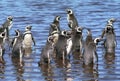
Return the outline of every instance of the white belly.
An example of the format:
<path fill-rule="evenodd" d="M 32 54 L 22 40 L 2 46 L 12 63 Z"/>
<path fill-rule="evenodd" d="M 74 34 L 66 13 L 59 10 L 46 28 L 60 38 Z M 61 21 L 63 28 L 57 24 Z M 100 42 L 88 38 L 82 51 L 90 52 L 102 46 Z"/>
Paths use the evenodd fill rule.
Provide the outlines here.
<path fill-rule="evenodd" d="M 31 34 L 26 34 L 23 41 L 23 47 L 31 47 L 32 45 L 32 38 Z"/>

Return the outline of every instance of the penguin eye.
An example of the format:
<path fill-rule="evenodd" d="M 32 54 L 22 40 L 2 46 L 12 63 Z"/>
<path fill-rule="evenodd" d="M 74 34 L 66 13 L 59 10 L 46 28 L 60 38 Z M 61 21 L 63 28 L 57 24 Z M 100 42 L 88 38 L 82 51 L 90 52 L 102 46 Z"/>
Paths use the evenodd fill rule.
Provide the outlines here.
<path fill-rule="evenodd" d="M 2 33 L 2 36 L 5 36 L 5 33 Z"/>
<path fill-rule="evenodd" d="M 61 34 L 65 36 L 67 33 L 66 31 L 62 31 L 62 33 Z"/>
<path fill-rule="evenodd" d="M 57 16 L 56 20 L 59 21 L 60 20 L 60 16 Z"/>
<path fill-rule="evenodd" d="M 67 11 L 69 12 L 67 13 L 72 14 L 72 11 L 70 10 Z"/>

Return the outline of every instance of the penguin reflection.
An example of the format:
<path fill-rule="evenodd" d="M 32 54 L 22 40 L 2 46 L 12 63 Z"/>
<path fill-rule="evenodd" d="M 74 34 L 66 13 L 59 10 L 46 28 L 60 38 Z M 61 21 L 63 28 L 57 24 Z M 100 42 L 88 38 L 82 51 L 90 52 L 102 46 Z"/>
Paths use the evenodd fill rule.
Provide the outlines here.
<path fill-rule="evenodd" d="M 22 66 L 18 63 L 16 63 L 20 61 L 19 60 L 18 58 L 12 58 L 12 62 L 14 66 L 16 71 L 15 70 L 16 74 L 16 77 L 17 81 L 24 81 L 22 77 L 23 77 L 24 69 L 23 67 L 25 66 L 23 65 Z M 24 64 L 24 62 L 22 63 Z"/>
<path fill-rule="evenodd" d="M 54 81 L 54 73 L 53 68 L 51 64 L 44 64 L 39 66 L 43 76 L 44 76 L 46 81 Z"/>

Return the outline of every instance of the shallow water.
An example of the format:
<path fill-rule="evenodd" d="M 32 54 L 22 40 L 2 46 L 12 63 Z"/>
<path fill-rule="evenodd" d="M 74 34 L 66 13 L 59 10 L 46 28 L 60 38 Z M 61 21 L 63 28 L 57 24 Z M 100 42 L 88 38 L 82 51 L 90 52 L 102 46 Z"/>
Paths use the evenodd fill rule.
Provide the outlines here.
<path fill-rule="evenodd" d="M 118 0 L 104 0 L 106 1 L 100 0 L 95 0 L 97 1 L 89 0 L 49 0 L 15 0 L 1 0 L 0 3 L 0 24 L 1 24 L 5 21 L 7 16 L 12 15 L 14 18 L 14 24 L 11 30 L 10 31 L 11 36 L 15 34 L 14 30 L 19 29 L 22 31 L 24 31 L 26 25 L 33 25 L 32 30 L 34 37 L 36 41 L 36 45 L 32 50 L 26 51 L 26 52 L 31 55 L 26 55 L 24 58 L 24 63 L 23 68 L 16 64 L 18 63 L 17 59 L 12 60 L 11 58 L 11 54 L 10 50 L 9 50 L 6 45 L 6 50 L 4 56 L 4 58 L 5 64 L 0 64 L 0 81 L 53 81 L 51 80 L 60 81 L 95 81 L 95 80 L 104 81 L 108 80 L 109 81 L 119 81 L 120 79 L 120 44 L 119 42 L 120 38 L 120 34 L 118 33 L 120 30 L 120 1 Z M 102 29 L 106 26 L 106 22 L 109 18 L 113 17 L 117 19 L 114 25 L 115 30 L 116 34 L 117 46 L 115 50 L 115 57 L 111 56 L 111 58 L 109 55 L 109 59 L 104 58 L 104 51 L 101 45 L 98 45 L 97 54 L 98 52 L 98 72 L 99 72 L 97 76 L 91 74 L 91 69 L 87 70 L 82 67 L 81 62 L 78 58 L 71 58 L 71 60 L 70 61 L 66 61 L 64 65 L 60 60 L 50 65 L 49 66 L 45 65 L 41 67 L 38 66 L 38 62 L 40 59 L 40 55 L 42 47 L 44 46 L 47 38 L 50 25 L 56 15 L 58 15 L 62 16 L 61 19 L 60 24 L 62 29 L 70 29 L 67 25 L 66 13 L 65 10 L 67 8 L 72 8 L 78 21 L 80 26 L 91 28 L 94 38 L 100 36 L 101 34 Z"/>

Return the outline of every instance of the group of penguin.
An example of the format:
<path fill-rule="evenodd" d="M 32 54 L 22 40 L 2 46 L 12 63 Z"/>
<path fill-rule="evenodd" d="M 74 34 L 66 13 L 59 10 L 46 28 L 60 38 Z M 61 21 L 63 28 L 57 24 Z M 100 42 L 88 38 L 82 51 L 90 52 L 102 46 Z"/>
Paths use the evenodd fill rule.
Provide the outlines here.
<path fill-rule="evenodd" d="M 46 43 L 41 52 L 40 61 L 39 63 L 40 65 L 45 64 L 50 64 L 53 59 L 55 58 L 64 60 L 66 59 L 70 59 L 71 54 L 76 54 L 76 52 L 80 54 L 79 55 L 78 58 L 79 56 L 82 60 L 83 58 L 83 64 L 85 65 L 94 64 L 93 67 L 93 69 L 97 69 L 97 66 L 96 68 L 98 61 L 98 56 L 96 52 L 97 46 L 99 42 L 103 41 L 104 44 L 101 44 L 104 46 L 105 50 L 107 53 L 111 53 L 115 52 L 116 42 L 116 38 L 114 30 L 113 24 L 115 21 L 115 19 L 113 18 L 109 19 L 105 28 L 104 28 L 102 33 L 101 36 L 94 39 L 92 35 L 91 29 L 90 28 L 82 27 L 78 25 L 78 22 L 74 14 L 73 10 L 69 8 L 70 9 L 66 9 L 68 24 L 68 28 L 69 26 L 70 30 L 61 30 L 60 27 L 60 23 L 59 23 L 61 16 L 56 16 L 52 23 L 51 23 L 48 37 Z M 85 39 L 86 40 L 82 40 L 84 39 L 83 34 L 83 30 L 85 30 L 87 31 L 87 35 Z"/>
<path fill-rule="evenodd" d="M 22 62 L 23 55 L 24 53 L 24 49 L 27 48 L 31 48 L 33 43 L 34 43 L 35 46 L 35 41 L 31 31 L 32 27 L 33 26 L 27 25 L 25 28 L 24 34 L 23 32 L 18 29 L 15 30 L 15 36 L 10 36 L 9 33 L 11 32 L 9 32 L 12 26 L 13 22 L 13 18 L 12 16 L 8 16 L 5 22 L 1 25 L 0 30 L 0 62 L 3 62 L 3 57 L 6 49 L 5 46 L 7 42 L 9 47 L 10 48 L 12 53 L 11 53 L 13 58 L 18 58 L 19 60 L 20 65 Z"/>
<path fill-rule="evenodd" d="M 46 43 L 42 49 L 41 52 L 40 56 L 40 60 L 38 63 L 39 65 L 46 64 L 50 64 L 53 59 L 55 58 L 64 60 L 69 59 L 70 59 L 71 55 L 71 54 L 75 54 L 78 53 L 80 58 L 83 59 L 83 64 L 85 65 L 94 64 L 93 69 L 97 69 L 98 57 L 96 50 L 97 48 L 97 44 L 102 41 L 104 42 L 103 46 L 104 46 L 106 52 L 109 53 L 113 53 L 115 52 L 116 42 L 116 38 L 114 30 L 113 24 L 115 21 L 115 19 L 113 18 L 109 19 L 105 28 L 104 28 L 102 33 L 101 36 L 94 39 L 90 28 L 82 27 L 78 25 L 78 22 L 76 18 L 72 9 L 66 9 L 68 24 L 68 28 L 69 26 L 70 30 L 61 30 L 60 27 L 60 20 L 61 16 L 56 16 L 50 26 L 49 33 Z M 13 18 L 12 16 L 9 16 L 5 22 L 1 25 L 0 30 L 0 60 L 2 60 L 4 53 L 5 49 L 4 46 L 6 42 L 6 40 L 10 41 L 9 43 L 9 47 L 11 48 L 12 53 L 12 57 L 19 58 L 20 64 L 22 61 L 22 60 L 24 53 L 24 49 L 27 48 L 31 48 L 34 43 L 35 46 L 35 41 L 32 32 L 31 33 L 32 26 L 28 25 L 25 28 L 25 30 L 23 34 L 19 29 L 15 30 L 15 35 L 12 39 L 12 41 L 8 40 L 12 38 L 11 37 L 9 34 L 9 32 L 12 26 Z M 83 30 L 85 30 L 87 31 L 87 35 L 85 39 L 86 40 L 82 40 L 84 39 L 83 34 Z"/>

